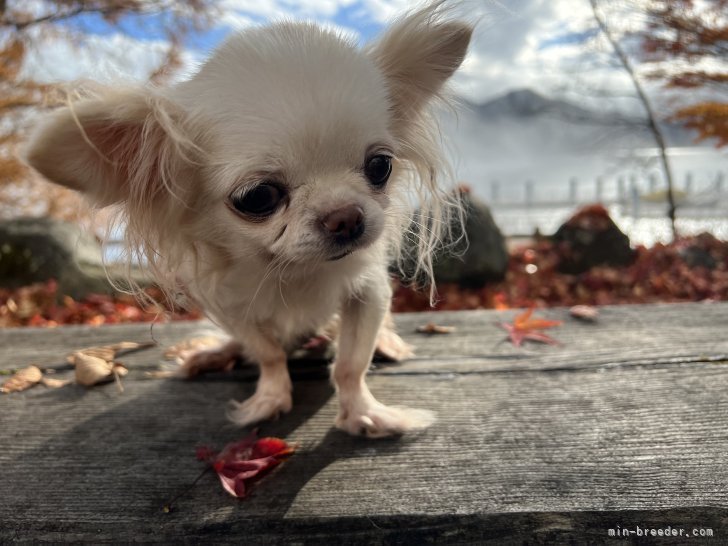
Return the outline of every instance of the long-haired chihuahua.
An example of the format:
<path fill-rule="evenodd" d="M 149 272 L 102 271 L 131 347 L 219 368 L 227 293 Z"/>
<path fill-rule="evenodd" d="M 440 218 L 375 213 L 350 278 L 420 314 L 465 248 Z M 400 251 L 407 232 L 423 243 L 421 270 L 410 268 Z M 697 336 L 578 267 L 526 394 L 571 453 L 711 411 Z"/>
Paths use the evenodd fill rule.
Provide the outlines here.
<path fill-rule="evenodd" d="M 401 17 L 377 40 L 362 49 L 337 33 L 312 24 L 286 22 L 248 29 L 228 39 L 191 79 L 167 88 L 96 86 L 81 98 L 50 115 L 36 130 L 25 153 L 29 163 L 49 180 L 82 192 L 97 206 L 116 205 L 123 223 L 128 248 L 169 294 L 185 294 L 230 335 L 231 341 L 217 352 L 202 353 L 191 358 L 219 358 L 220 353 L 238 352 L 261 367 L 255 395 L 229 409 L 230 419 L 243 426 L 291 410 L 291 383 L 287 368 L 287 349 L 338 317 L 338 350 L 331 374 L 340 400 L 336 426 L 353 434 L 380 437 L 425 427 L 434 419 L 429 411 L 383 405 L 370 393 L 364 378 L 379 337 L 395 338 L 387 315 L 392 294 L 387 267 L 400 250 L 402 235 L 409 230 L 413 203 L 420 208 L 416 263 L 420 271 L 431 275 L 431 255 L 458 204 L 444 183 L 448 171 L 432 105 L 447 100 L 444 85 L 464 60 L 471 36 L 472 27 L 449 16 L 451 12 L 439 1 Z"/>

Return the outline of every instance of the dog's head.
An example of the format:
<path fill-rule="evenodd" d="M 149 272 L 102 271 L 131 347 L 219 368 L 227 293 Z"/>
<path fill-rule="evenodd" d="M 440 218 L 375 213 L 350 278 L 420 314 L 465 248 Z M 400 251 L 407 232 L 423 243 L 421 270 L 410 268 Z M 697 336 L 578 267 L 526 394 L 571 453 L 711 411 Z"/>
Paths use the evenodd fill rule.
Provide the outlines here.
<path fill-rule="evenodd" d="M 98 205 L 122 204 L 128 233 L 146 249 L 146 258 L 158 264 L 160 256 L 174 268 L 174 256 L 202 244 L 216 248 L 230 260 L 251 260 L 306 264 L 336 261 L 365 248 L 403 225 L 403 206 L 409 181 L 421 188 L 423 202 L 444 197 L 435 179 L 441 159 L 427 108 L 463 60 L 472 33 L 469 25 L 443 20 L 440 3 L 401 19 L 380 39 L 362 50 L 334 33 L 309 24 L 282 23 L 250 29 L 228 40 L 192 79 L 165 90 L 147 88 L 103 89 L 55 113 L 36 132 L 26 153 L 30 164 L 52 181 L 82 191 Z"/>

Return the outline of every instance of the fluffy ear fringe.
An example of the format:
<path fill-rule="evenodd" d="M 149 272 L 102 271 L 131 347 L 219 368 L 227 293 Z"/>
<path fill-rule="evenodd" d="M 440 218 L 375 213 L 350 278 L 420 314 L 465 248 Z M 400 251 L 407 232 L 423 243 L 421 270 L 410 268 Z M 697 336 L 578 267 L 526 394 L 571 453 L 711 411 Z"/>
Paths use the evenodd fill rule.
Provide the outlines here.
<path fill-rule="evenodd" d="M 144 87 L 113 88 L 99 85 L 88 85 L 68 99 L 67 106 L 56 111 L 35 130 L 25 152 L 27 162 L 51 181 L 80 191 L 97 207 L 117 204 L 115 217 L 108 229 L 108 233 L 124 233 L 124 260 L 128 268 L 127 277 L 129 286 L 117 286 L 119 290 L 129 291 L 143 298 L 143 292 L 132 280 L 131 270 L 136 264 L 150 270 L 155 279 L 169 296 L 177 292 L 175 272 L 184 252 L 187 240 L 178 233 L 171 235 L 163 226 L 184 225 L 181 218 L 193 205 L 193 195 L 175 182 L 183 175 L 189 175 L 202 160 L 205 152 L 190 138 L 191 133 L 176 105 L 155 89 Z"/>
<path fill-rule="evenodd" d="M 473 30 L 471 26 L 460 21 L 447 19 L 455 11 L 456 3 L 439 0 L 405 16 L 394 22 L 385 34 L 367 47 L 367 52 L 381 70 L 387 82 L 395 120 L 403 125 L 430 101 L 434 97 L 439 95 L 447 79 L 454 73 L 464 60 Z"/>
<path fill-rule="evenodd" d="M 412 220 L 408 216 L 395 232 L 399 236 L 404 230 L 405 238 L 392 241 L 401 273 L 418 283 L 430 284 L 430 303 L 434 304 L 436 296 L 432 260 L 436 251 L 458 244 L 465 235 L 463 208 L 452 170 L 443 150 L 442 136 L 433 111 L 437 107 L 454 109 L 454 103 L 445 86 L 446 81 L 463 62 L 472 33 L 472 27 L 464 23 L 447 19 L 454 12 L 455 4 L 440 0 L 407 15 L 394 23 L 383 37 L 367 47 L 367 52 L 382 71 L 388 83 L 394 123 L 393 131 L 399 142 L 399 154 L 408 184 L 400 197 L 402 208 L 414 204 L 419 210 Z"/>
<path fill-rule="evenodd" d="M 27 163 L 53 182 L 84 193 L 96 206 L 104 206 L 129 199 L 148 199 L 163 189 L 172 190 L 167 160 L 174 152 L 188 158 L 191 150 L 199 150 L 181 128 L 180 117 L 172 103 L 152 89 L 143 87 L 114 88 L 88 84 L 67 98 L 67 106 L 56 111 L 37 127 L 30 139 L 24 153 Z"/>

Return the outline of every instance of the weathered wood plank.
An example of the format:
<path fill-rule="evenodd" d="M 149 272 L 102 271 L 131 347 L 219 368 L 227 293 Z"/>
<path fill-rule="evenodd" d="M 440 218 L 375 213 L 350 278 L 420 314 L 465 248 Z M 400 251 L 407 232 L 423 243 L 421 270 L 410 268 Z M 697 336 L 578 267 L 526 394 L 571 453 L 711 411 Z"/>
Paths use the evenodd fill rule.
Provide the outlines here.
<path fill-rule="evenodd" d="M 417 358 L 395 366 L 380 366 L 375 373 L 486 373 L 505 370 L 560 369 L 655 364 L 705 360 L 722 361 L 728 359 L 728 302 L 710 303 L 603 307 L 597 324 L 585 323 L 569 317 L 567 309 L 538 310 L 539 315 L 563 320 L 564 324 L 550 333 L 563 344 L 555 347 L 528 344 L 518 349 L 505 341 L 505 332 L 497 326 L 498 322 L 511 320 L 518 311 L 487 311 L 404 314 L 395 316 L 399 331 L 416 348 Z M 156 368 L 161 358 L 162 348 L 202 331 L 213 329 L 212 324 L 205 322 L 148 325 L 122 325 L 98 328 L 71 327 L 52 330 L 30 329 L 0 330 L 0 369 L 13 369 L 32 363 L 50 364 L 62 362 L 66 351 L 93 345 L 118 342 L 122 340 L 139 341 L 158 340 L 160 348 L 124 358 L 124 362 L 132 366 Z M 429 321 L 456 326 L 456 331 L 451 335 L 429 336 L 415 333 L 416 327 Z"/>
<path fill-rule="evenodd" d="M 728 526 L 728 511 L 713 507 L 698 507 L 645 511 L 599 511 L 459 514 L 442 516 L 414 515 L 380 515 L 364 518 L 285 518 L 275 522 L 247 516 L 232 517 L 223 522 L 173 526 L 141 527 L 128 539 L 129 533 L 118 533 L 119 526 L 111 522 L 60 525 L 56 522 L 38 521 L 25 530 L 9 530 L 4 535 L 11 540 L 26 543 L 42 541 L 72 543 L 118 543 L 124 540 L 147 543 L 279 544 L 316 545 L 324 544 L 367 545 L 455 544 L 463 545 L 582 544 L 723 544 L 724 529 Z M 663 539 L 665 531 L 678 533 L 675 538 Z"/>
<path fill-rule="evenodd" d="M 263 424 L 262 432 L 301 443 L 298 452 L 247 500 L 238 502 L 225 494 L 213 476 L 207 476 L 179 502 L 173 514 L 162 514 L 162 505 L 195 478 L 202 465 L 194 459 L 194 447 L 202 443 L 219 446 L 246 433 L 226 423 L 223 408 L 229 398 L 241 399 L 253 393 L 255 372 L 244 368 L 232 374 L 215 374 L 193 382 L 147 379 L 143 371 L 158 366 L 161 347 L 123 358 L 132 368 L 121 394 L 113 383 L 87 390 L 75 385 L 52 391 L 40 387 L 0 398 L 0 465 L 4 469 L 0 497 L 0 540 L 133 541 L 295 542 L 308 543 L 332 540 L 346 532 L 348 543 L 503 543 L 607 540 L 607 528 L 636 526 L 711 527 L 719 539 L 728 536 L 728 387 L 728 366 L 724 361 L 727 304 L 606 308 L 598 327 L 569 321 L 553 333 L 565 343 L 559 347 L 533 346 L 525 351 L 491 341 L 503 333 L 493 324 L 514 314 L 487 312 L 401 316 L 396 319 L 409 341 L 417 343 L 420 358 L 400 365 L 377 367 L 372 373 L 370 388 L 384 402 L 434 409 L 440 418 L 432 428 L 414 437 L 377 441 L 352 438 L 331 428 L 336 406 L 323 363 L 294 363 L 294 412 L 277 422 Z M 64 354 L 75 348 L 124 340 L 147 340 L 148 325 L 104 328 L 65 328 L 52 331 L 8 330 L 0 332 L 0 367 L 10 369 L 29 362 L 60 363 Z M 192 334 L 201 324 L 156 325 L 153 336 L 164 346 Z M 429 319 L 458 326 L 456 334 L 430 338 L 407 333 Z M 564 309 L 546 314 L 566 318 Z"/>
<path fill-rule="evenodd" d="M 134 536 L 134 541 L 147 543 L 282 544 L 344 544 L 348 545 L 415 544 L 505 545 L 518 544 L 662 544 L 709 543 L 720 544 L 728 519 L 724 510 L 706 507 L 649 511 L 571 512 L 508 513 L 441 516 L 410 515 L 406 516 L 377 516 L 369 518 L 339 518 L 334 522 L 327 518 L 285 518 L 272 525 L 269 521 L 245 517 L 233 518 L 223 523 L 207 524 L 195 527 L 185 526 L 182 532 L 172 533 L 169 528 L 141 528 Z M 119 543 L 121 539 L 112 526 L 81 523 L 66 527 L 40 521 L 32 526 L 37 541 L 62 542 Z M 682 538 L 644 538 L 647 529 L 658 531 L 669 529 L 682 534 Z M 29 543 L 28 533 L 20 531 L 13 535 L 6 533 L 14 541 Z M 633 533 L 610 539 L 610 532 Z"/>
<path fill-rule="evenodd" d="M 331 388 L 323 381 L 297 382 L 294 414 L 263 427 L 263 433 L 280 435 L 301 443 L 300 451 L 249 500 L 238 502 L 225 495 L 211 475 L 179 502 L 175 514 L 161 514 L 160 507 L 196 475 L 201 465 L 192 456 L 197 443 L 221 444 L 242 434 L 225 424 L 222 409 L 226 399 L 252 393 L 251 383 L 130 381 L 122 395 L 112 385 L 87 391 L 74 387 L 56 391 L 34 390 L 0 399 L 5 434 L 0 459 L 4 472 L 0 517 L 6 537 L 43 521 L 48 533 L 83 526 L 103 528 L 118 541 L 190 531 L 193 536 L 207 529 L 239 528 L 240 518 L 264 519 L 273 527 L 281 519 L 385 518 L 409 515 L 481 517 L 504 512 L 547 512 L 649 510 L 702 506 L 728 507 L 727 429 L 728 401 L 728 367 L 712 363 L 665 369 L 618 368 L 604 371 L 496 373 L 485 376 L 376 376 L 371 379 L 372 390 L 384 401 L 436 409 L 440 421 L 418 437 L 376 442 L 352 438 L 331 429 L 335 408 Z"/>
<path fill-rule="evenodd" d="M 683 360 L 692 358 L 721 360 L 728 357 L 728 302 L 708 304 L 692 304 L 613 306 L 601 307 L 598 323 L 587 323 L 570 317 L 567 308 L 537 311 L 536 315 L 562 320 L 564 324 L 548 332 L 562 344 L 553 348 L 528 343 L 522 348 L 516 348 L 506 341 L 505 332 L 497 326 L 497 322 L 510 321 L 519 311 L 494 312 L 484 311 L 428 314 L 424 317 L 409 315 L 399 323 L 403 332 L 412 332 L 414 328 L 412 320 L 434 320 L 440 324 L 456 326 L 456 331 L 452 335 L 407 337 L 422 357 L 404 365 L 402 370 L 413 367 L 441 372 L 481 372 L 486 371 L 583 367 L 668 362 L 673 359 Z M 392 373 L 398 373 L 400 369 L 391 368 Z"/>

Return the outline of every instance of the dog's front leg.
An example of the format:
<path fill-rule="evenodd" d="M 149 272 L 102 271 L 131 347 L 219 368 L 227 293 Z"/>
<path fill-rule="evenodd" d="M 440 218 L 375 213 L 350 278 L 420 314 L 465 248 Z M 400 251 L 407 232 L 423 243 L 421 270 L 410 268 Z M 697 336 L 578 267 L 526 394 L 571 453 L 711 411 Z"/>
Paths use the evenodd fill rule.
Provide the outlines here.
<path fill-rule="evenodd" d="M 244 355 L 252 361 L 257 362 L 261 370 L 255 393 L 249 398 L 242 402 L 231 401 L 228 413 L 228 418 L 238 425 L 243 426 L 264 420 L 277 418 L 280 414 L 289 412 L 292 405 L 291 382 L 287 367 L 287 356 L 285 351 L 277 341 L 262 329 L 259 328 L 252 332 L 247 329 L 235 337 L 241 341 Z"/>
<path fill-rule="evenodd" d="M 382 272 L 381 278 L 373 279 L 362 292 L 353 295 L 344 303 L 342 311 L 338 353 L 332 375 L 338 394 L 340 407 L 336 422 L 337 427 L 352 434 L 373 437 L 384 437 L 403 433 L 407 431 L 424 428 L 433 422 L 435 416 L 429 411 L 387 406 L 376 400 L 366 385 L 365 376 L 372 358 L 378 333 L 391 301 L 391 290 L 386 272 Z"/>

